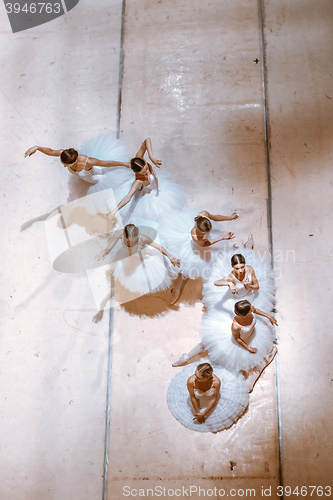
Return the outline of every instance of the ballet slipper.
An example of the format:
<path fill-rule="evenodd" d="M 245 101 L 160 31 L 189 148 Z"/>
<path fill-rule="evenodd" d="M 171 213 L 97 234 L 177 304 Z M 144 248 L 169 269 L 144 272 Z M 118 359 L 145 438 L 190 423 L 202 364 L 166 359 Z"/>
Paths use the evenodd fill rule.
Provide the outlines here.
<path fill-rule="evenodd" d="M 188 355 L 187 353 L 183 353 L 180 358 L 171 365 L 174 367 L 176 367 L 181 366 L 181 365 L 186 363 L 189 359 Z"/>

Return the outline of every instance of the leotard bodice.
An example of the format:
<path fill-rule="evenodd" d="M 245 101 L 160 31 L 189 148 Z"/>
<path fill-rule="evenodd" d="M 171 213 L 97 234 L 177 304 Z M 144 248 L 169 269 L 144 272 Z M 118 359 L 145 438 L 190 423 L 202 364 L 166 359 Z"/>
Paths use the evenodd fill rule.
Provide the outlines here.
<path fill-rule="evenodd" d="M 240 338 L 244 341 L 246 342 L 252 335 L 253 334 L 256 322 L 256 319 L 254 315 L 253 318 L 253 319 L 250 325 L 246 326 L 239 325 L 240 324 L 236 322 L 238 321 L 234 321 L 242 328 L 240 328 Z"/>
<path fill-rule="evenodd" d="M 77 176 L 78 177 L 91 184 L 95 184 L 99 181 L 98 176 L 102 175 L 103 174 L 103 170 L 102 168 L 97 166 L 93 166 L 90 170 L 86 171 L 85 166 L 88 160 L 87 156 L 85 164 L 82 170 L 78 171 L 73 170 L 70 166 L 67 167 L 68 171 L 72 174 Z"/>

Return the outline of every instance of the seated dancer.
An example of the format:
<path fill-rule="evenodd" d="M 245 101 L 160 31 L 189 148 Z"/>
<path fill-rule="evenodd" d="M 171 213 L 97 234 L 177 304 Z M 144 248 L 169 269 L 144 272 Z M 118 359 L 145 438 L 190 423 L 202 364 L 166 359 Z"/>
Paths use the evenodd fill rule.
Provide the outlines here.
<path fill-rule="evenodd" d="M 115 280 L 118 280 L 122 286 L 131 292 L 140 294 L 140 296 L 158 291 L 165 290 L 171 286 L 171 281 L 170 264 L 164 261 L 163 255 L 167 257 L 173 266 L 179 267 L 179 260 L 175 258 L 162 246 L 153 241 L 150 237 L 144 234 L 140 233 L 138 228 L 133 224 L 127 224 L 124 229 L 115 231 L 107 248 L 99 253 L 96 258 L 100 260 L 108 256 L 115 246 L 117 251 L 109 259 L 111 271 Z M 102 319 L 103 311 L 107 303 L 110 298 L 109 294 L 102 302 L 98 314 L 94 317 L 94 321 Z M 116 247 L 118 242 L 121 243 L 119 248 Z"/>
<path fill-rule="evenodd" d="M 68 171 L 71 175 L 69 182 L 69 188 L 75 192 L 76 198 L 80 198 L 95 193 L 100 193 L 92 198 L 87 196 L 87 202 L 86 207 L 89 212 L 94 214 L 101 213 L 107 214 L 110 210 L 109 203 L 110 194 L 105 190 L 115 189 L 132 178 L 128 162 L 128 155 L 124 146 L 120 140 L 115 139 L 109 135 L 100 135 L 95 138 L 88 140 L 80 149 L 80 153 L 73 148 L 55 150 L 50 148 L 38 146 L 34 146 L 28 149 L 25 153 L 25 157 L 29 157 L 38 151 L 48 156 L 59 157 L 62 164 Z"/>
<path fill-rule="evenodd" d="M 124 183 L 115 191 L 117 205 L 112 208 L 109 215 L 109 219 L 113 219 L 119 211 L 123 221 L 130 222 L 133 213 L 139 217 L 155 221 L 159 221 L 163 215 L 173 209 L 179 210 L 185 205 L 185 194 L 181 187 L 176 184 L 171 178 L 170 174 L 164 172 L 160 172 L 157 179 L 156 173 L 152 165 L 147 162 L 144 158 L 146 151 L 149 158 L 154 165 L 159 168 L 162 162 L 153 157 L 151 141 L 148 137 L 142 144 L 135 157 L 127 164 L 135 174 L 135 181 L 131 180 Z"/>
<path fill-rule="evenodd" d="M 190 429 L 202 432 L 215 432 L 230 427 L 242 414 L 246 408 L 249 400 L 248 391 L 243 378 L 215 365 L 214 369 L 209 362 L 202 362 L 186 367 L 172 379 L 168 389 L 167 398 L 169 409 L 179 422 Z"/>
<path fill-rule="evenodd" d="M 243 371 L 247 372 L 252 369 L 258 367 L 261 372 L 272 360 L 277 352 L 274 347 L 275 337 L 272 325 L 277 325 L 276 318 L 252 306 L 246 299 L 235 303 L 235 315 L 232 319 L 230 313 L 215 309 L 210 309 L 203 319 L 201 325 L 202 342 L 195 347 L 187 354 L 183 354 L 172 366 L 179 366 L 190 361 L 195 356 L 207 351 L 211 360 L 233 372 Z M 258 320 L 254 315 L 259 315 Z"/>
<path fill-rule="evenodd" d="M 267 260 L 263 259 L 258 251 L 245 249 L 242 254 L 235 254 L 229 252 L 219 258 L 211 275 L 205 282 L 203 286 L 203 303 L 208 310 L 213 307 L 226 310 L 233 312 L 235 303 L 241 299 L 246 297 L 254 306 L 264 310 L 272 310 L 274 305 L 274 296 L 275 288 L 273 275 L 270 264 Z M 233 269 L 230 273 L 229 261 Z"/>
<path fill-rule="evenodd" d="M 223 246 L 217 244 L 224 240 L 229 240 L 234 238 L 234 234 L 231 232 L 224 234 L 217 232 L 211 221 L 215 222 L 236 220 L 238 216 L 235 212 L 230 216 L 214 215 L 206 211 L 202 211 L 197 215 L 196 209 L 186 209 L 181 212 L 172 212 L 165 216 L 161 222 L 160 227 L 160 232 L 167 242 L 169 249 L 179 258 L 181 265 L 180 272 L 172 287 L 170 305 L 175 304 L 182 292 L 184 286 L 187 280 L 199 277 L 207 279 L 210 274 L 218 256 L 218 252 L 222 250 Z"/>

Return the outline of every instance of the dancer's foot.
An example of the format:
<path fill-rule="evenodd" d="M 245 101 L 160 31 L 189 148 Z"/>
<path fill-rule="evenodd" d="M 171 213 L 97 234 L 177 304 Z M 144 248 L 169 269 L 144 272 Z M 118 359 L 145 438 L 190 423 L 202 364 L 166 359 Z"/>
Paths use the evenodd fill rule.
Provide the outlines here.
<path fill-rule="evenodd" d="M 252 249 L 254 248 L 254 242 L 253 235 L 251 234 L 249 234 L 247 242 L 244 244 L 244 248 L 249 247 Z"/>
<path fill-rule="evenodd" d="M 248 387 L 249 393 L 251 393 L 256 383 L 264 371 L 269 365 L 273 360 L 277 352 L 277 348 L 275 346 L 265 360 L 266 364 L 262 367 L 258 367 L 245 381 Z"/>
<path fill-rule="evenodd" d="M 189 359 L 188 354 L 186 353 L 184 353 L 179 359 L 172 364 L 173 367 L 176 367 L 181 366 L 181 365 L 186 363 Z"/>

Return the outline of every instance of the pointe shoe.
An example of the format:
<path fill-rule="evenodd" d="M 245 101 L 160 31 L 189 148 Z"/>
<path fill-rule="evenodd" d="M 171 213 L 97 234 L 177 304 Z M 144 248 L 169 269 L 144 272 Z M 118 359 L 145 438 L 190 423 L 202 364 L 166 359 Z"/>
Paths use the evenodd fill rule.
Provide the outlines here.
<path fill-rule="evenodd" d="M 185 363 L 189 360 L 188 354 L 187 353 L 183 353 L 180 358 L 172 364 L 173 367 L 177 367 Z"/>
<path fill-rule="evenodd" d="M 244 248 L 249 247 L 252 249 L 254 248 L 254 239 L 252 234 L 249 234 L 247 242 L 244 244 Z"/>

